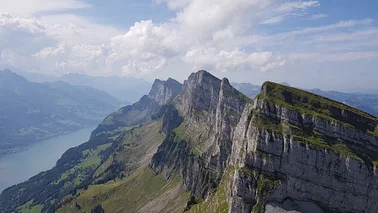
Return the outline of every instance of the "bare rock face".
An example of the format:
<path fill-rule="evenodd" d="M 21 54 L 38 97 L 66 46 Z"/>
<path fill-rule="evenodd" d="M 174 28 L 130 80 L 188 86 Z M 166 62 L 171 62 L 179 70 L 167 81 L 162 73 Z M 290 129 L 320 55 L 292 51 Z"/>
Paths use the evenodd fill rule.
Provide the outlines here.
<path fill-rule="evenodd" d="M 231 87 L 227 79 L 220 80 L 205 71 L 201 71 L 192 74 L 184 84 L 182 91 L 166 109 L 165 116 L 167 138 L 159 148 L 151 163 L 151 167 L 158 173 L 164 173 L 168 178 L 179 171 L 185 187 L 193 196 L 207 200 L 214 196 L 211 189 L 217 189 L 227 170 L 232 171 L 227 186 L 228 212 L 258 212 L 263 213 L 280 212 L 284 213 L 295 212 L 311 213 L 332 212 L 376 212 L 378 208 L 378 179 L 375 172 L 378 158 L 378 140 L 374 132 L 377 125 L 377 119 L 371 115 L 337 102 L 309 93 L 289 87 L 268 82 L 264 84 L 262 91 L 253 102 Z M 187 209 L 196 203 L 189 203 Z"/>
<path fill-rule="evenodd" d="M 195 196 L 203 198 L 207 196 L 211 188 L 216 188 L 227 165 L 227 161 L 231 151 L 233 131 L 240 117 L 245 105 L 250 100 L 231 86 L 227 79 L 221 80 L 204 71 L 200 71 L 192 74 L 184 83 L 183 89 L 179 96 L 173 100 L 171 112 L 166 114 L 167 116 L 178 112 L 180 122 L 174 122 L 176 124 L 171 132 L 167 132 L 167 138 L 160 147 L 154 157 L 151 166 L 158 172 L 163 172 L 168 176 L 177 171 L 181 174 L 187 189 Z M 173 120 L 168 119 L 173 123 Z"/>
<path fill-rule="evenodd" d="M 182 84 L 171 78 L 170 78 L 166 81 L 162 81 L 158 79 L 155 80 L 150 91 L 148 96 L 150 100 L 151 100 L 161 106 L 162 105 L 166 104 L 174 98 L 181 92 L 182 88 Z"/>
<path fill-rule="evenodd" d="M 268 90 L 273 90 L 276 85 L 272 84 L 267 84 L 255 101 L 246 107 L 235 131 L 230 164 L 236 168 L 240 168 L 234 175 L 233 188 L 229 188 L 230 212 L 353 212 L 378 212 L 378 178 L 375 171 L 375 161 L 378 156 L 378 140 L 368 132 L 377 126 L 376 118 L 354 109 L 341 105 L 335 108 L 336 103 L 317 97 L 323 105 L 316 107 L 320 110 L 325 108 L 332 109 L 329 113 L 319 114 L 315 109 L 311 109 L 305 104 L 298 104 L 288 101 L 276 99 L 277 92 L 272 96 Z M 308 100 L 315 97 L 310 94 L 304 94 L 285 87 L 283 92 L 289 97 L 301 95 Z M 298 202 L 306 202 L 305 207 L 298 207 Z M 293 200 L 289 206 L 288 200 Z"/>

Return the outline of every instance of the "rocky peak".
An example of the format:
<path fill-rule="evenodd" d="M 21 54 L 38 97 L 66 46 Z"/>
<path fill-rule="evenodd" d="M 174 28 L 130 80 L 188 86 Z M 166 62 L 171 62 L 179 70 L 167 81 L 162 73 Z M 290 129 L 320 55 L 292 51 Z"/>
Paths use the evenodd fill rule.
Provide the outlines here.
<path fill-rule="evenodd" d="M 203 70 L 191 74 L 189 78 L 184 82 L 183 90 L 173 102 L 171 110 L 163 120 L 163 124 L 168 121 L 173 125 L 178 128 L 166 128 L 173 130 L 167 133 L 167 138 L 163 143 L 154 156 L 151 165 L 156 172 L 168 173 L 168 176 L 174 174 L 178 171 L 183 178 L 185 187 L 195 196 L 204 198 L 210 190 L 209 186 L 213 186 L 219 184 L 219 179 L 222 175 L 227 165 L 227 160 L 231 151 L 233 132 L 235 127 L 238 122 L 245 105 L 250 101 L 247 97 L 232 87 L 227 78 L 219 79 Z M 172 119 L 170 116 L 177 114 L 178 119 Z"/>
<path fill-rule="evenodd" d="M 159 105 L 163 105 L 168 103 L 170 101 L 180 93 L 182 88 L 182 84 L 175 80 L 171 78 L 170 78 L 166 81 L 164 81 L 157 79 L 154 82 L 148 96 L 151 100 L 155 102 Z"/>
<path fill-rule="evenodd" d="M 247 98 L 238 91 L 231 86 L 227 78 L 224 78 L 221 80 L 204 70 L 199 71 L 191 74 L 188 79 L 184 83 L 182 92 L 176 102 L 176 106 L 177 106 L 179 110 L 184 116 L 191 112 L 196 111 L 202 111 L 211 112 L 215 110 L 221 101 L 228 100 L 229 104 L 234 101 L 235 106 L 235 110 L 240 111 L 243 107 Z M 244 99 L 242 104 L 238 104 L 236 99 L 240 98 Z M 231 99 L 234 99 L 232 102 Z"/>

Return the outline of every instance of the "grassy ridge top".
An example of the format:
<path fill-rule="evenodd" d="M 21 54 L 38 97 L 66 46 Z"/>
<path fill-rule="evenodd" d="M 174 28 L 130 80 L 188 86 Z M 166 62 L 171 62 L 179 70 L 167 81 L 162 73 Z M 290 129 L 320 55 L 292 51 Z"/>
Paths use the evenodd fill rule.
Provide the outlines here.
<path fill-rule="evenodd" d="M 259 97 L 275 103 L 304 113 L 340 121 L 344 123 L 349 124 L 356 128 L 366 131 L 374 131 L 378 123 L 377 118 L 363 111 L 339 102 L 329 99 L 325 97 L 308 92 L 295 88 L 271 82 L 265 82 L 262 87 L 262 91 Z"/>

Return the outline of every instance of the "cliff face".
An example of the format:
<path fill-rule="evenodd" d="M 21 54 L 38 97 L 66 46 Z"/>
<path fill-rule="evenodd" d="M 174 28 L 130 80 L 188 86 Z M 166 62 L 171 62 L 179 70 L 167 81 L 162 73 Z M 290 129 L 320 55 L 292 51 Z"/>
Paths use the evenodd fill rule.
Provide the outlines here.
<path fill-rule="evenodd" d="M 166 81 L 162 81 L 158 79 L 155 80 L 150 91 L 148 96 L 150 100 L 151 100 L 161 106 L 162 105 L 166 104 L 174 98 L 181 92 L 182 88 L 182 84 L 171 78 L 170 78 Z"/>
<path fill-rule="evenodd" d="M 0 212 L 7 212 L 30 202 L 35 206 L 44 205 L 43 209 L 52 212 L 88 212 L 98 204 L 102 204 L 106 212 L 181 212 L 185 209 L 190 213 L 228 213 L 299 213 L 345 212 L 372 213 L 378 212 L 378 180 L 376 169 L 378 162 L 378 137 L 377 118 L 356 109 L 320 96 L 290 87 L 268 82 L 263 85 L 261 93 L 252 101 L 231 86 L 226 78 L 221 80 L 204 71 L 191 74 L 182 87 L 174 80 L 156 81 L 149 95 L 142 98 L 140 102 L 110 115 L 93 134 L 90 141 L 67 152 L 58 162 L 56 167 L 29 181 L 7 190 L 0 197 Z M 71 180 L 73 185 L 65 184 L 63 180 Z M 78 186 L 74 180 L 82 180 Z M 36 195 L 38 200 L 31 201 Z M 131 124 L 139 127 L 130 128 Z M 56 196 L 57 188 L 60 194 Z"/>
<path fill-rule="evenodd" d="M 203 198 L 207 196 L 210 189 L 217 187 L 224 171 L 227 166 L 227 160 L 231 152 L 233 132 L 245 105 L 250 100 L 231 86 L 227 79 L 220 80 L 205 71 L 201 71 L 192 74 L 184 84 L 183 89 L 179 96 L 174 100 L 167 115 L 177 114 L 177 120 L 168 119 L 165 115 L 164 120 L 175 124 L 169 128 L 172 132 L 166 132 L 167 138 L 159 148 L 152 161 L 151 165 L 158 173 L 165 173 L 168 177 L 178 171 L 184 180 L 184 184 L 193 196 Z"/>
<path fill-rule="evenodd" d="M 375 169 L 376 160 L 378 156 L 378 140 L 370 133 L 377 125 L 376 119 L 370 115 L 333 101 L 294 89 L 271 83 L 265 83 L 262 92 L 253 103 L 247 106 L 237 127 L 235 133 L 230 161 L 230 165 L 238 169 L 234 174 L 229 193 L 230 212 L 288 212 L 292 211 L 301 212 L 376 212 L 378 208 L 378 180 Z M 314 108 L 309 108 L 307 104 L 312 99 L 316 99 L 320 104 Z M 327 108 L 329 113 L 316 113 Z M 281 94 L 285 94 L 281 99 L 276 97 Z"/>
<path fill-rule="evenodd" d="M 252 103 L 229 85 L 227 79 L 219 80 L 203 70 L 192 74 L 184 84 L 182 92 L 173 102 L 171 109 L 179 119 L 163 119 L 167 121 L 175 121 L 167 131 L 167 137 L 152 160 L 151 166 L 158 173 L 164 173 L 168 177 L 178 171 L 183 179 L 184 185 L 194 197 L 205 199 L 203 206 L 194 199 L 187 204 L 195 212 L 207 211 L 214 212 L 226 210 L 218 204 L 228 203 L 228 212 L 375 212 L 378 208 L 378 192 L 375 168 L 378 158 L 378 140 L 374 133 L 377 123 L 376 118 L 368 114 L 338 102 L 310 93 L 289 87 L 269 82 L 264 84 L 261 92 Z M 220 188 L 225 188 L 226 197 L 213 192 Z M 219 202 L 219 197 L 223 197 L 223 202 Z"/>

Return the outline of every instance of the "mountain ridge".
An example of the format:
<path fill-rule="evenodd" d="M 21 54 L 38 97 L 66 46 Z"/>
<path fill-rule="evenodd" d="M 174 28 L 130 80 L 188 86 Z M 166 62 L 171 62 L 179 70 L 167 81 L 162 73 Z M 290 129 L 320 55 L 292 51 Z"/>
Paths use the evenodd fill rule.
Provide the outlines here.
<path fill-rule="evenodd" d="M 377 118 L 350 106 L 310 93 L 290 87 L 269 82 L 264 83 L 260 94 L 251 100 L 231 86 L 227 78 L 219 79 L 202 70 L 190 75 L 182 86 L 158 80 L 149 95 L 143 97 L 128 110 L 120 110 L 114 114 L 122 116 L 118 124 L 107 124 L 116 117 L 110 116 L 93 132 L 89 142 L 67 151 L 52 170 L 42 173 L 26 182 L 7 189 L 0 196 L 0 212 L 8 212 L 26 204 L 31 208 L 40 208 L 45 212 L 89 212 L 99 204 L 108 212 L 238 212 L 244 213 L 301 212 L 374 212 L 378 207 L 378 190 L 375 186 L 378 181 L 375 169 L 378 164 L 378 137 L 374 133 L 377 129 Z M 133 108 L 142 119 L 134 119 Z M 36 201 L 35 194 L 41 195 Z"/>

